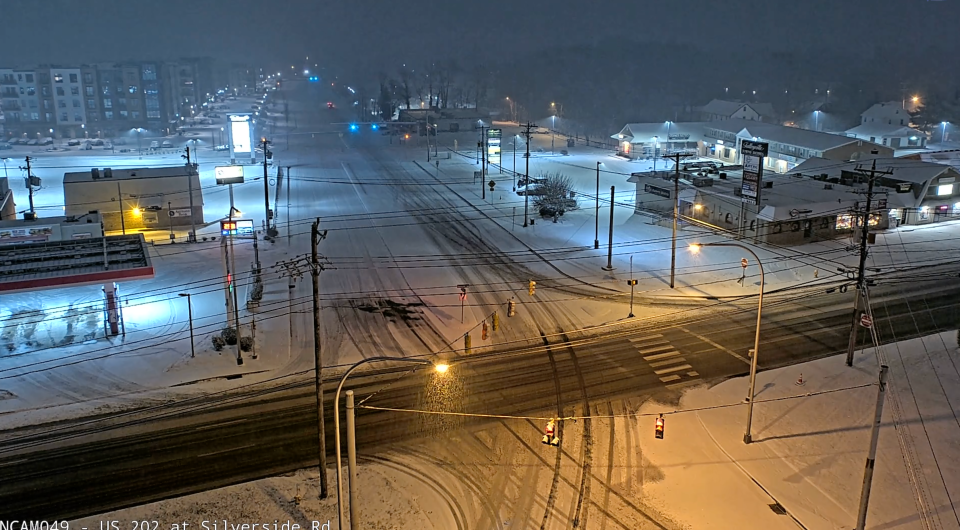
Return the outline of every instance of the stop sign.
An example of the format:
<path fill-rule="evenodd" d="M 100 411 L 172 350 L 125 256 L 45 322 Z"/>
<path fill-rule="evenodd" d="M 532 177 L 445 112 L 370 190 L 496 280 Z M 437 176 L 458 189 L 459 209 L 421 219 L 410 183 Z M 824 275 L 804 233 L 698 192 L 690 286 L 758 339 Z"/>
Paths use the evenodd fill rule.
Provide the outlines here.
<path fill-rule="evenodd" d="M 861 316 L 860 321 L 861 325 L 866 328 L 870 328 L 872 325 L 872 319 L 868 314 L 864 313 Z"/>

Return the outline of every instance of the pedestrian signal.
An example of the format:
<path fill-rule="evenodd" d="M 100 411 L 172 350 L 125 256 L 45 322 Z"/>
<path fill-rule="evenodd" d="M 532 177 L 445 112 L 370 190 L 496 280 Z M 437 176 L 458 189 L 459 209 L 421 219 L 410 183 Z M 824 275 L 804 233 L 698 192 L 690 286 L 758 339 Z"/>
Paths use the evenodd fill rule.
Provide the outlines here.
<path fill-rule="evenodd" d="M 528 292 L 530 296 L 534 296 L 536 288 L 536 282 L 532 280 L 530 280 L 528 286 Z"/>
<path fill-rule="evenodd" d="M 558 446 L 560 441 L 556 434 L 556 428 L 554 419 L 550 419 L 546 425 L 544 431 L 545 433 L 541 440 L 544 445 L 549 445 Z"/>
<path fill-rule="evenodd" d="M 660 416 L 656 419 L 655 434 L 656 439 L 664 439 L 664 419 L 661 413 Z"/>

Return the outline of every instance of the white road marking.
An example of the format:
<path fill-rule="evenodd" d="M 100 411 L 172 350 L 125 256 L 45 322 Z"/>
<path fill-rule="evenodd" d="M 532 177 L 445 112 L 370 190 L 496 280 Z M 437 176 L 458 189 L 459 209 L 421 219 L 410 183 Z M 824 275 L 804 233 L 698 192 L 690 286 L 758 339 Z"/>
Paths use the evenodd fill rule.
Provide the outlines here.
<path fill-rule="evenodd" d="M 690 334 L 699 339 L 721 350 L 742 361 L 747 364 L 750 364 L 750 361 L 746 358 L 719 344 L 705 337 L 695 333 L 683 327 L 678 326 L 678 329 Z"/>
<path fill-rule="evenodd" d="M 248 421 L 245 417 L 240 419 L 238 419 L 224 422 L 215 424 L 201 426 L 194 429 L 194 430 L 199 431 L 215 428 L 238 423 L 242 423 Z"/>
<path fill-rule="evenodd" d="M 695 371 L 691 371 L 687 373 L 688 376 L 693 377 L 698 377 L 699 375 L 699 373 Z"/>
<path fill-rule="evenodd" d="M 660 377 L 660 380 L 665 383 L 681 379 L 681 377 L 677 375 L 670 375 L 668 376 Z"/>
<path fill-rule="evenodd" d="M 628 338 L 629 341 L 634 342 L 642 342 L 647 341 L 653 339 L 657 339 L 662 338 L 662 335 L 658 334 L 654 334 L 656 335 L 652 335 L 643 337 L 634 337 Z"/>
<path fill-rule="evenodd" d="M 197 455 L 196 458 L 201 458 L 219 454 L 240 450 L 256 446 L 256 444 L 251 444 L 240 447 L 232 448 L 214 452 Z"/>
<path fill-rule="evenodd" d="M 671 359 L 664 361 L 649 363 L 650 367 L 656 368 L 662 366 L 666 366 L 683 362 L 686 362 L 686 359 L 683 357 L 676 357 L 678 358 Z"/>
<path fill-rule="evenodd" d="M 665 353 L 643 356 L 644 360 L 649 361 L 654 361 L 660 359 L 672 357 L 681 355 L 679 351 L 673 350 L 675 351 Z"/>
<path fill-rule="evenodd" d="M 639 350 L 639 354 L 645 355 L 650 353 L 661 352 L 665 350 L 670 350 L 675 348 L 668 344 L 667 345 L 650 348 Z"/>
<path fill-rule="evenodd" d="M 0 467 L 5 466 L 10 466 L 28 461 L 30 459 L 17 459 L 19 460 L 14 460 L 0 463 Z"/>
<path fill-rule="evenodd" d="M 667 368 L 659 370 L 655 370 L 654 373 L 658 375 L 666 374 L 672 372 L 680 371 L 690 369 L 693 367 L 685 363 L 685 365 L 676 366 L 676 367 Z"/>
<path fill-rule="evenodd" d="M 667 388 L 673 389 L 677 389 L 702 383 L 702 380 L 698 379 L 693 380 L 689 380 L 678 383 L 667 385 L 666 384 Z"/>

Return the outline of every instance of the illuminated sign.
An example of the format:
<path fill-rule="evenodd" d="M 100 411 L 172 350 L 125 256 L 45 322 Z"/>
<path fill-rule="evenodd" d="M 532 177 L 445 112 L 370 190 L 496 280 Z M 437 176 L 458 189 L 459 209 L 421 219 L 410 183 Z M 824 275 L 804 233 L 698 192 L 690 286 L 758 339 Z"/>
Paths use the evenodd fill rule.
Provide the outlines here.
<path fill-rule="evenodd" d="M 489 129 L 487 132 L 487 154 L 488 162 L 492 164 L 500 164 L 501 160 L 501 149 L 502 129 Z"/>
<path fill-rule="evenodd" d="M 741 141 L 742 171 L 741 192 L 742 202 L 752 202 L 758 206 L 760 203 L 760 189 L 762 180 L 763 164 L 763 159 L 768 155 L 768 144 L 765 143 L 746 140 Z"/>
<path fill-rule="evenodd" d="M 215 175 L 217 185 L 238 184 L 242 184 L 244 181 L 243 167 L 238 165 L 232 165 L 230 166 L 219 166 L 215 167 Z"/>
<path fill-rule="evenodd" d="M 249 123 L 244 121 L 232 121 L 230 125 L 232 146 L 235 153 L 247 153 L 251 152 L 251 148 L 249 140 L 250 132 Z"/>
<path fill-rule="evenodd" d="M 232 236 L 245 237 L 243 236 L 251 237 L 255 235 L 253 220 L 247 219 L 236 219 L 232 220 L 220 220 L 221 235 L 227 237 L 227 236 L 234 237 Z"/>

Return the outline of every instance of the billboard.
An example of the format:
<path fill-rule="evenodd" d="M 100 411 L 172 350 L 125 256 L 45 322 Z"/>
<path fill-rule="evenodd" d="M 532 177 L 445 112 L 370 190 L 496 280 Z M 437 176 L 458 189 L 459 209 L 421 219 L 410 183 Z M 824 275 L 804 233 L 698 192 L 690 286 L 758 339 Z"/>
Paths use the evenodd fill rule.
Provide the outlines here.
<path fill-rule="evenodd" d="M 221 231 L 222 236 L 252 237 L 255 234 L 253 220 L 249 219 L 234 219 L 232 220 L 224 220 L 220 221 Z"/>
<path fill-rule="evenodd" d="M 229 125 L 228 130 L 228 140 L 231 161 L 234 162 L 238 155 L 249 155 L 251 160 L 255 160 L 254 141 L 253 116 L 249 113 L 231 113 L 227 115 Z"/>
<path fill-rule="evenodd" d="M 751 202 L 757 205 L 760 205 L 760 190 L 762 182 L 763 160 L 768 154 L 768 143 L 746 140 L 741 141 L 741 156 L 743 163 L 741 190 L 741 198 L 742 202 Z"/>
<path fill-rule="evenodd" d="M 487 134 L 487 158 L 489 163 L 494 164 L 501 164 L 501 151 L 502 129 L 488 129 Z"/>
<path fill-rule="evenodd" d="M 242 184 L 244 181 L 243 167 L 238 165 L 233 165 L 229 166 L 219 166 L 215 167 L 215 177 L 217 185 L 238 184 Z"/>

